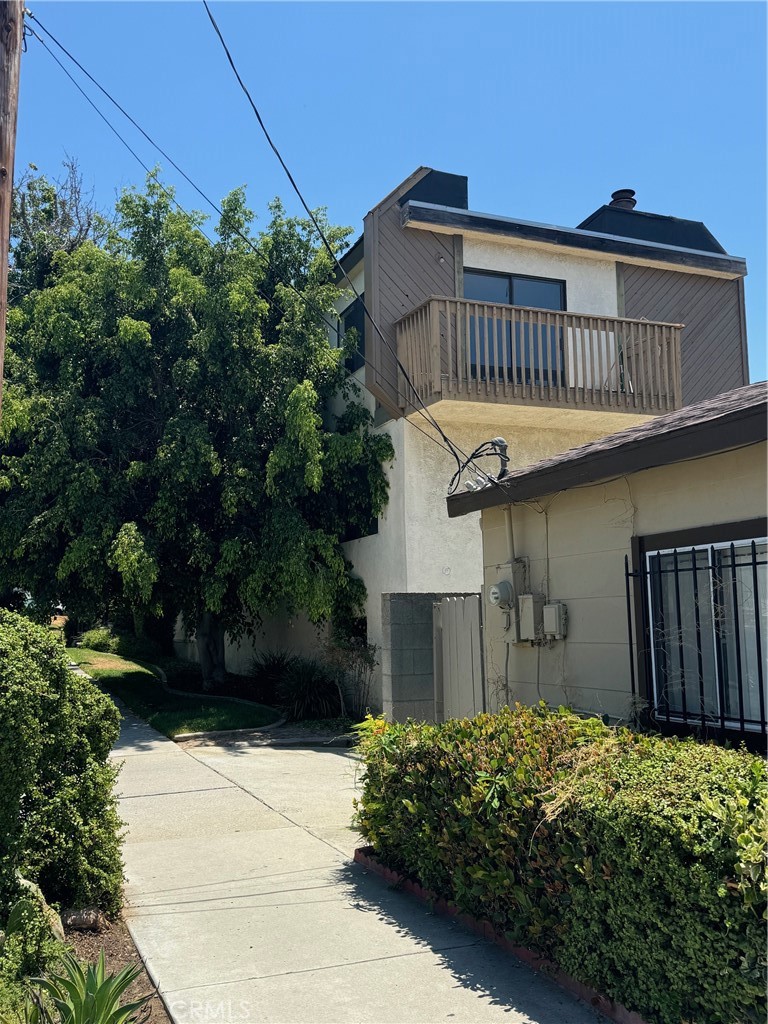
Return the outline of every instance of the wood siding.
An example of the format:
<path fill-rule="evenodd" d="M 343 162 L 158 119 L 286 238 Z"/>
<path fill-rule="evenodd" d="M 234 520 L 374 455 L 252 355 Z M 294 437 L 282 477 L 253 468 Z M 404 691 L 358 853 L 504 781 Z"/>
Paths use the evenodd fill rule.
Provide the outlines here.
<path fill-rule="evenodd" d="M 456 284 L 456 265 L 453 240 L 450 236 L 401 227 L 399 198 L 415 183 L 413 175 L 391 196 L 366 216 L 364 224 L 366 261 L 365 266 L 366 304 L 391 347 L 383 343 L 370 322 L 366 322 L 366 350 L 373 365 L 366 368 L 366 386 L 393 416 L 400 416 L 407 401 L 409 409 L 414 396 L 398 393 L 398 372 L 395 356 L 397 337 L 395 322 L 431 295 L 453 295 Z"/>
<path fill-rule="evenodd" d="M 749 383 L 743 298 L 743 279 L 727 279 L 627 264 L 619 264 L 620 293 L 623 297 L 622 315 L 631 318 L 683 323 L 681 342 L 682 398 L 685 406 Z"/>

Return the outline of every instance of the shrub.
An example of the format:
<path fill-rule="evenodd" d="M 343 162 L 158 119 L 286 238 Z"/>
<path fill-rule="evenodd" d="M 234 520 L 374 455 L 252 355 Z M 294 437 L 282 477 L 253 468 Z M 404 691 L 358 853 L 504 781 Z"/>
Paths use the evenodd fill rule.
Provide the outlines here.
<path fill-rule="evenodd" d="M 335 676 L 331 669 L 317 660 L 297 657 L 292 659 L 276 688 L 276 703 L 288 719 L 296 721 L 311 719 L 329 719 L 339 717 L 341 713 L 341 700 Z"/>
<path fill-rule="evenodd" d="M 119 645 L 119 638 L 112 633 L 111 629 L 107 626 L 97 626 L 86 631 L 82 634 L 80 642 L 81 646 L 87 649 L 107 653 L 117 653 Z"/>
<path fill-rule="evenodd" d="M 252 665 L 251 674 L 253 682 L 253 700 L 273 707 L 276 705 L 278 688 L 283 682 L 296 659 L 295 656 L 284 650 L 266 650 L 258 653 L 254 659 Z"/>
<path fill-rule="evenodd" d="M 65 950 L 63 943 L 54 937 L 49 920 L 40 902 L 30 897 L 23 897 L 13 905 L 4 925 L 5 938 L 0 947 L 0 980 L 10 984 L 22 980 L 31 974 L 43 970 L 49 962 Z"/>
<path fill-rule="evenodd" d="M 494 714 L 437 725 L 391 725 L 369 718 L 361 731 L 366 771 L 357 822 L 383 860 L 470 913 L 488 920 L 514 940 L 547 954 L 569 973 L 658 1024 L 748 1022 L 764 1019 L 763 955 L 765 890 L 764 819 L 768 786 L 764 762 L 744 752 L 612 731 L 596 720 L 584 720 L 565 710 L 517 707 Z"/>
<path fill-rule="evenodd" d="M 324 648 L 324 655 L 327 662 L 334 671 L 343 696 L 343 711 L 350 715 L 355 722 L 359 722 L 370 710 L 370 701 L 375 670 L 377 663 L 377 645 L 369 644 L 364 636 L 347 635 L 334 630 Z"/>
<path fill-rule="evenodd" d="M 0 610 L 0 779 L 0 920 L 18 895 L 17 870 L 26 878 L 38 882 L 48 900 L 69 907 L 97 906 L 114 914 L 121 905 L 122 874 L 119 844 L 120 826 L 113 789 L 117 770 L 107 757 L 119 730 L 119 714 L 113 702 L 88 680 L 70 673 L 65 652 L 47 630 L 15 614 Z"/>

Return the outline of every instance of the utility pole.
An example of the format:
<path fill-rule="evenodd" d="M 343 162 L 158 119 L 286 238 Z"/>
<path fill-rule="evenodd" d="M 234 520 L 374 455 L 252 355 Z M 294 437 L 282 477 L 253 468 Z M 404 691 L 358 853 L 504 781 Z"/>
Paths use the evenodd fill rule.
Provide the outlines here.
<path fill-rule="evenodd" d="M 2 413 L 2 396 L 8 298 L 8 274 L 13 177 L 21 55 L 22 49 L 24 0 L 0 0 L 0 417 Z"/>

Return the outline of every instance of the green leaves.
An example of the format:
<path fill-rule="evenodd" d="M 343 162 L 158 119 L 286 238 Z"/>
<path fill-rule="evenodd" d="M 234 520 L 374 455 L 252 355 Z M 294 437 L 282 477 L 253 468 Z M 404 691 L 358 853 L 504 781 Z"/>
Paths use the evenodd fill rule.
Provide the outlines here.
<path fill-rule="evenodd" d="M 61 959 L 61 973 L 51 973 L 48 977 L 32 979 L 32 983 L 39 992 L 46 995 L 55 1008 L 55 1015 L 50 1012 L 42 1000 L 36 1000 L 36 1014 L 32 1016 L 29 1024 L 87 1024 L 128 1024 L 137 1019 L 138 1011 L 149 1001 L 150 995 L 124 1004 L 120 1001 L 129 987 L 141 974 L 140 965 L 130 965 L 116 974 L 107 974 L 103 949 L 96 963 L 84 967 L 70 954 L 65 954 Z"/>
<path fill-rule="evenodd" d="M 199 229 L 205 218 L 176 210 L 152 173 L 143 189 L 122 193 L 108 237 L 92 233 L 51 253 L 43 276 L 9 317 L 8 378 L 0 447 L 0 588 L 20 587 L 33 593 L 41 607 L 63 600 L 72 615 L 99 622 L 132 613 L 138 624 L 146 614 L 182 615 L 193 629 L 204 612 L 215 613 L 233 637 L 253 628 L 259 617 L 285 607 L 322 621 L 340 604 L 359 609 L 365 591 L 345 560 L 340 543 L 350 530 L 365 531 L 387 501 L 387 480 L 381 464 L 394 454 L 388 436 L 377 431 L 349 386 L 341 351 L 330 348 L 328 324 L 341 291 L 311 222 L 287 216 L 278 202 L 271 206 L 271 220 L 249 248 L 237 232 L 250 234 L 254 218 L 240 189 L 225 199 L 217 241 L 212 244 Z M 39 184 L 29 195 L 44 223 L 53 196 Z M 328 227 L 330 242 L 341 248 L 348 232 Z M 337 418 L 328 412 L 341 394 L 349 401 Z"/>
<path fill-rule="evenodd" d="M 362 797 L 357 804 L 357 823 L 385 862 L 521 942 L 550 956 L 567 972 L 658 1024 L 755 1024 L 765 1018 L 766 812 L 768 808 L 768 771 L 762 758 L 712 745 L 618 732 L 568 711 L 517 706 L 495 714 L 431 725 L 423 723 L 390 724 L 370 717 L 359 729 L 365 772 Z"/>

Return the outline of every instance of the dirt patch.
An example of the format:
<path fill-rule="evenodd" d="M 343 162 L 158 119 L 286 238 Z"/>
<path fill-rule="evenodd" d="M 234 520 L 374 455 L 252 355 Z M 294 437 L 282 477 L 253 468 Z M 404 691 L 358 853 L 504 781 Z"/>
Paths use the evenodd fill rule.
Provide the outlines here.
<path fill-rule="evenodd" d="M 107 969 L 112 974 L 131 964 L 138 964 L 141 968 L 141 975 L 128 990 L 124 1000 L 129 1001 L 148 995 L 153 996 L 148 1004 L 148 1016 L 142 1018 L 146 1024 L 171 1024 L 171 1019 L 145 970 L 127 927 L 121 919 L 110 925 L 107 930 L 100 932 L 84 932 L 68 930 L 66 936 L 67 940 L 74 948 L 76 956 L 82 961 L 95 961 L 103 948 Z"/>
<path fill-rule="evenodd" d="M 88 656 L 87 660 L 81 661 L 81 667 L 87 668 L 107 670 L 122 669 L 125 665 L 125 660 L 116 656 L 104 653 L 95 653 Z M 142 670 L 140 666 L 136 666 L 137 672 Z"/>

